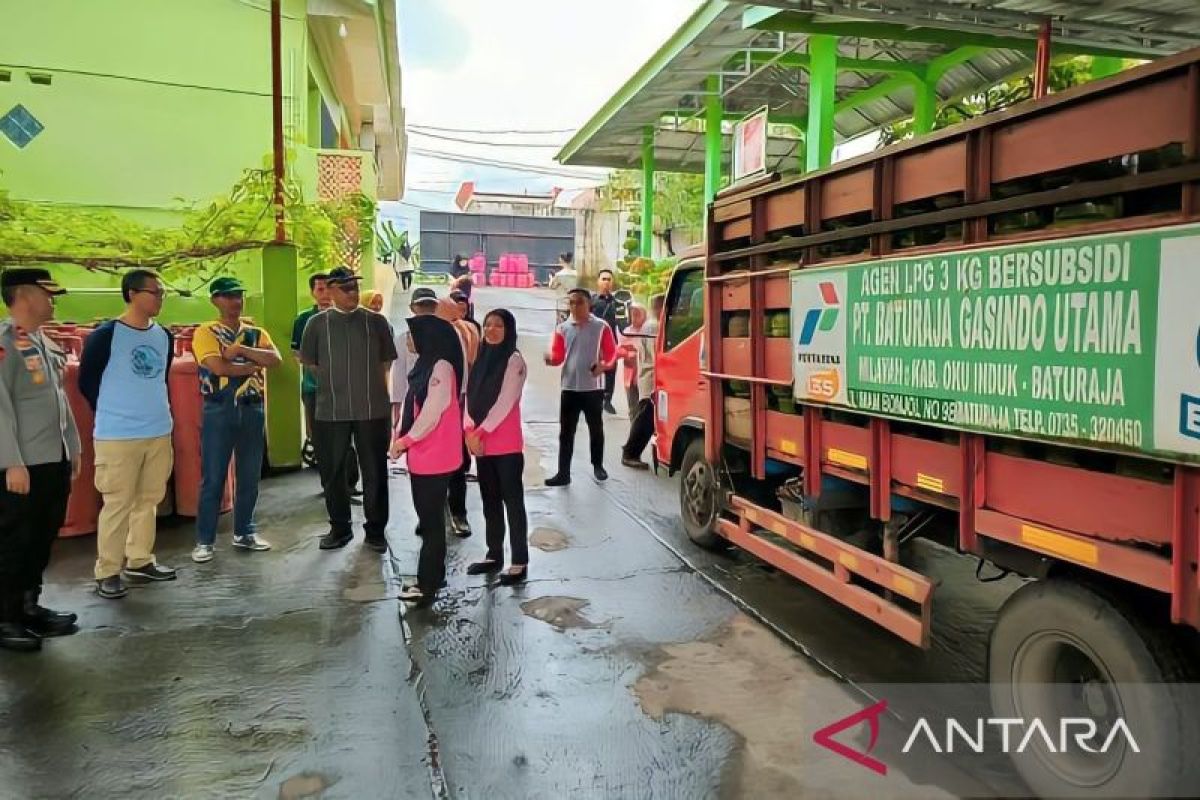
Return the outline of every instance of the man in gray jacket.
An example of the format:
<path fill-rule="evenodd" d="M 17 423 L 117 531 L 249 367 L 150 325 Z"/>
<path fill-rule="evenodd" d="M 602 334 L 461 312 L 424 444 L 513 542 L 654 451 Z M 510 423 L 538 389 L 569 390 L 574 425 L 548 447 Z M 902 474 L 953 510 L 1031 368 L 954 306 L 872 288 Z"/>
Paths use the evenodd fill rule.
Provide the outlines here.
<path fill-rule="evenodd" d="M 80 469 L 80 438 L 63 388 L 66 354 L 39 329 L 54 317 L 53 297 L 65 293 L 44 269 L 8 269 L 0 277 L 0 292 L 10 317 L 0 323 L 0 470 L 4 471 L 0 493 L 0 648 L 27 651 L 40 650 L 42 638 L 75 632 L 76 614 L 52 611 L 39 605 L 43 572 L 48 563 L 52 545 L 64 520 L 72 481 Z"/>

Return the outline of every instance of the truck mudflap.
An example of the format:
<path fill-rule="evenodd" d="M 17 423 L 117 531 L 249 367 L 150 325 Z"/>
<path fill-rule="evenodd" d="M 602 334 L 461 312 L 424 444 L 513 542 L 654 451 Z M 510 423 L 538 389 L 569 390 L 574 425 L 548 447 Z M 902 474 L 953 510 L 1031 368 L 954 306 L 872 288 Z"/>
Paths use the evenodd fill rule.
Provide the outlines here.
<path fill-rule="evenodd" d="M 929 579 L 911 570 L 757 505 L 742 497 L 735 495 L 728 499 L 727 508 L 737 519 L 721 518 L 717 531 L 724 538 L 876 623 L 913 645 L 927 649 L 930 642 L 933 584 Z"/>

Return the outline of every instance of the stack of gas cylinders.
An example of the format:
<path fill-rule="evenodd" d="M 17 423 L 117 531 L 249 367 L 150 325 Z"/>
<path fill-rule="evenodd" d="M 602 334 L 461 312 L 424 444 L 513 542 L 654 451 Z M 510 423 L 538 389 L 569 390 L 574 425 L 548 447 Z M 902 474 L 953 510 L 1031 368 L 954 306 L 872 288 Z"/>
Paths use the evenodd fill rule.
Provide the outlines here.
<path fill-rule="evenodd" d="M 535 284 L 534 274 L 530 271 L 528 256 L 524 254 L 505 254 L 500 256 L 497 268 L 492 272 L 489 280 L 491 285 L 508 288 L 532 288 Z"/>
<path fill-rule="evenodd" d="M 175 355 L 168 378 L 168 388 L 174 423 L 173 432 L 174 470 L 165 499 L 160 507 L 160 516 L 176 514 L 193 518 L 197 513 L 201 468 L 200 437 L 202 406 L 196 362 L 191 351 L 191 339 L 195 326 L 171 327 L 175 337 Z M 93 414 L 78 387 L 79 358 L 85 342 L 93 327 L 67 323 L 43 326 L 44 333 L 59 344 L 68 356 L 65 378 L 67 397 L 80 433 L 82 469 L 72 486 L 66 519 L 60 533 L 63 537 L 94 534 L 102 501 L 94 480 Z M 231 469 L 220 511 L 227 512 L 232 508 L 233 476 Z"/>
<path fill-rule="evenodd" d="M 487 286 L 487 281 L 486 275 L 487 263 L 485 254 L 481 252 L 476 252 L 468 261 L 472 281 L 475 286 Z"/>

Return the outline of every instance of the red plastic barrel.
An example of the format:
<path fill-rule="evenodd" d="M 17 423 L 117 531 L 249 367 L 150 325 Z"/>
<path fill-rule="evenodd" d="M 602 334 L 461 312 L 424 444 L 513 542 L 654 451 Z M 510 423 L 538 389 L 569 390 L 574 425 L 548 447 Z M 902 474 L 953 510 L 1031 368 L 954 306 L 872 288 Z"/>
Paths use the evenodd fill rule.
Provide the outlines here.
<path fill-rule="evenodd" d="M 197 364 L 190 350 L 190 335 L 187 351 L 176 357 L 172 365 L 168 383 L 174 424 L 172 435 L 174 454 L 174 510 L 176 514 L 193 518 L 197 514 L 202 471 L 200 435 L 202 420 L 202 398 L 200 394 Z M 221 505 L 222 514 L 232 509 L 234 476 L 231 464 Z"/>
<path fill-rule="evenodd" d="M 72 484 L 65 521 L 60 531 L 60 536 L 76 536 L 94 533 L 97 529 L 97 522 L 101 504 L 101 497 L 95 486 L 94 476 L 93 413 L 78 389 L 78 374 L 79 366 L 77 358 L 68 358 L 64 381 L 68 402 L 76 423 L 81 443 L 81 472 Z"/>

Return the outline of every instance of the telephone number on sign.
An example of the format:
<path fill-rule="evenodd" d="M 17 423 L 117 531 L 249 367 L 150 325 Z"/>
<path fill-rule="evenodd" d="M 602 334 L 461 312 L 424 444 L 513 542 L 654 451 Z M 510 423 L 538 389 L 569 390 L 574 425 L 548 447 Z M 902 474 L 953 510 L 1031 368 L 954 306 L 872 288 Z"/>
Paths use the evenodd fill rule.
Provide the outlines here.
<path fill-rule="evenodd" d="M 1121 445 L 1131 447 L 1141 447 L 1143 443 L 1143 426 L 1140 420 L 1093 416 L 1089 420 L 1090 439 L 1094 441 Z"/>

